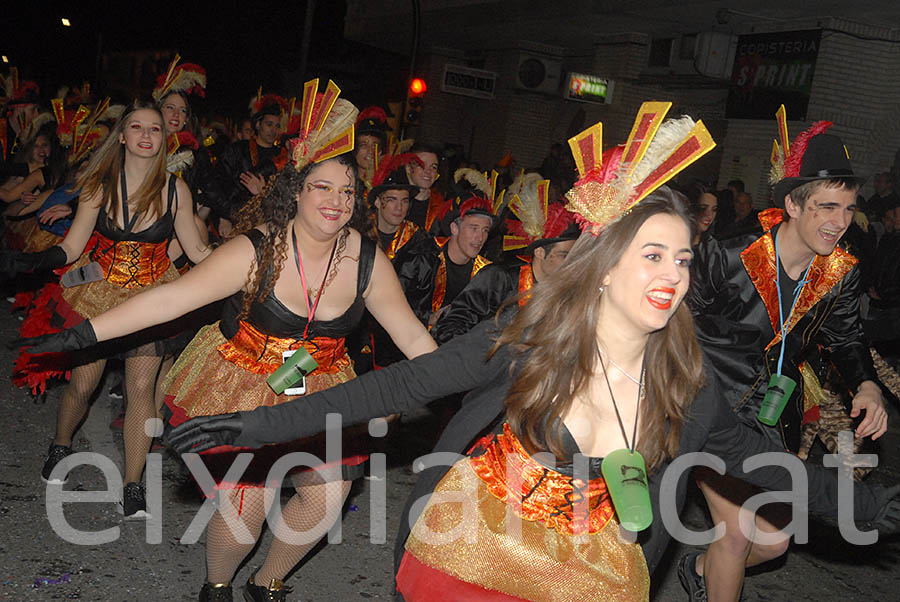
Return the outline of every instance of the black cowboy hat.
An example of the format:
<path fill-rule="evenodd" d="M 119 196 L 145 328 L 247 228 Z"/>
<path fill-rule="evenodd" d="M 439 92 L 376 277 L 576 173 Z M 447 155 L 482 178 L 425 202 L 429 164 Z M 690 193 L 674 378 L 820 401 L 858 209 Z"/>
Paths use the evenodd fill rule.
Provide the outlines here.
<path fill-rule="evenodd" d="M 854 180 L 861 186 L 866 179 L 854 174 L 846 148 L 840 138 L 835 135 L 822 133 L 810 138 L 806 149 L 802 157 L 798 175 L 794 177 L 786 177 L 777 182 L 773 188 L 773 200 L 778 207 L 784 207 L 784 200 L 786 195 L 796 188 L 806 183 L 819 180 L 842 179 Z"/>

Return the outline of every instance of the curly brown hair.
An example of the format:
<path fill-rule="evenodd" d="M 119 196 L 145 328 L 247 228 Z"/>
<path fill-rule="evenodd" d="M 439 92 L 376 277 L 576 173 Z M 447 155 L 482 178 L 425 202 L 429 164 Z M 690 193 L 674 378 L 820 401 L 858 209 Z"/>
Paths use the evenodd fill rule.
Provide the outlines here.
<path fill-rule="evenodd" d="M 258 260 L 247 275 L 249 286 L 243 297 L 242 306 L 238 319 L 245 319 L 254 301 L 262 302 L 271 294 L 288 254 L 288 229 L 297 212 L 297 198 L 312 170 L 325 162 L 305 165 L 299 172 L 290 163 L 277 174 L 270 177 L 262 192 L 254 197 L 238 211 L 235 217 L 234 236 L 244 234 L 262 224 L 267 225 L 267 232 L 264 237 L 262 246 L 258 253 Z M 366 214 L 364 198 L 357 188 L 352 217 L 345 228 L 352 227 L 363 232 L 366 225 Z M 337 162 L 346 167 L 353 180 L 357 181 L 357 163 L 352 153 L 345 153 L 327 160 Z"/>

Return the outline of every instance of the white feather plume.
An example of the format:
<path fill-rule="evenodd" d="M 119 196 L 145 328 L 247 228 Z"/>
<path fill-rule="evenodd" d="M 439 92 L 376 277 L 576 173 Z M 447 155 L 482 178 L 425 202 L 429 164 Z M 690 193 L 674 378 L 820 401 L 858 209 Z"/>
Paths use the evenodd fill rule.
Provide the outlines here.
<path fill-rule="evenodd" d="M 491 185 L 486 175 L 472 168 L 459 168 L 454 174 L 454 181 L 458 182 L 463 178 L 483 194 L 485 198 L 490 198 L 491 194 Z"/>
<path fill-rule="evenodd" d="M 617 177 L 613 184 L 617 188 L 616 198 L 627 198 L 631 194 L 635 183 L 643 182 L 672 152 L 688 135 L 695 125 L 694 120 L 688 116 L 683 116 L 678 118 L 671 119 L 662 123 L 641 160 L 631 169 L 632 165 L 620 165 L 618 170 Z"/>
<path fill-rule="evenodd" d="M 535 238 L 539 238 L 543 235 L 546 219 L 542 205 L 538 197 L 537 184 L 543 180 L 542 176 L 537 173 L 530 173 L 519 177 L 507 191 L 507 195 L 514 195 L 509 203 L 510 207 L 521 222 L 526 233 Z M 513 193 L 513 190 L 518 181 L 519 190 Z"/>

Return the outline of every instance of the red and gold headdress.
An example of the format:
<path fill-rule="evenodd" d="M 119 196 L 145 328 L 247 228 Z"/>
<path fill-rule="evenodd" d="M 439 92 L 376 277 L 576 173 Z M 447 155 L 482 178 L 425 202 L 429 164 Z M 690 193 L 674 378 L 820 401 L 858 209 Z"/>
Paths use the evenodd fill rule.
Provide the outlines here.
<path fill-rule="evenodd" d="M 17 67 L 11 67 L 7 76 L 0 76 L 0 86 L 2 86 L 3 96 L 0 100 L 0 104 L 7 108 L 19 104 L 37 104 L 39 100 L 40 89 L 37 83 L 33 81 L 20 81 Z"/>
<path fill-rule="evenodd" d="M 354 105 L 347 100 L 339 98 L 340 88 L 330 79 L 324 93 L 318 93 L 319 79 L 313 79 L 304 85 L 298 132 L 298 136 L 290 141 L 293 164 L 297 170 L 310 163 L 316 163 L 353 150 L 354 146 L 354 126 L 358 111 Z"/>
<path fill-rule="evenodd" d="M 504 236 L 503 250 L 508 251 L 526 247 L 541 239 L 552 239 L 560 237 L 575 220 L 575 215 L 565 209 L 562 203 L 549 204 L 549 180 L 542 179 L 541 175 L 537 173 L 521 174 L 507 191 L 516 190 L 509 201 L 509 209 L 519 219 L 506 221 L 508 234 Z"/>
<path fill-rule="evenodd" d="M 178 92 L 188 95 L 195 94 L 204 98 L 207 81 L 205 70 L 197 64 L 185 63 L 179 65 L 180 55 L 176 54 L 169 66 L 166 73 L 157 77 L 157 84 L 152 93 L 153 98 L 158 102 L 168 94 L 174 92 Z"/>
<path fill-rule="evenodd" d="M 276 115 L 283 115 L 288 109 L 288 103 L 286 99 L 276 94 L 262 94 L 261 86 L 254 97 L 250 99 L 249 107 L 251 114 L 251 120 L 255 120 L 260 116 L 269 114 Z"/>
<path fill-rule="evenodd" d="M 686 116 L 662 122 L 671 106 L 671 102 L 644 102 L 641 107 L 624 147 L 614 147 L 601 154 L 602 123 L 598 123 L 570 139 L 569 144 L 574 156 L 580 178 L 566 195 L 568 200 L 567 209 L 573 211 L 582 230 L 597 235 L 608 225 L 628 213 L 632 207 L 716 146 L 702 121 L 695 122 Z"/>
<path fill-rule="evenodd" d="M 505 189 L 497 195 L 498 172 L 492 171 L 491 176 L 470 168 L 459 168 L 454 174 L 454 181 L 465 180 L 475 188 L 466 200 L 461 202 L 460 198 L 454 199 L 449 199 L 439 208 L 436 218 L 447 224 L 455 219 L 464 217 L 468 214 L 477 214 L 493 218 L 497 217 L 502 210 L 504 201 Z"/>
<path fill-rule="evenodd" d="M 97 143 L 101 136 L 101 131 L 98 124 L 105 116 L 108 110 L 110 100 L 108 97 L 97 104 L 93 110 L 81 105 L 76 109 L 66 108 L 64 98 L 55 98 L 50 101 L 57 123 L 57 134 L 61 144 L 69 149 L 68 154 L 68 164 L 73 165 L 84 159 Z"/>

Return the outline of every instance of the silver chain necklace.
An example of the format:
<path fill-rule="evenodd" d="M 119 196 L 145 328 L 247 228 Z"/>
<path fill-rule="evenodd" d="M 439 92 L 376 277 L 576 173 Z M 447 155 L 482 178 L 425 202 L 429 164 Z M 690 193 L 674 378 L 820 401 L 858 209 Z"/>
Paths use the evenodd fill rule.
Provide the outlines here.
<path fill-rule="evenodd" d="M 620 366 L 600 348 L 598 344 L 598 350 L 601 354 L 601 355 L 605 356 L 609 363 L 635 384 L 639 386 L 639 388 L 643 389 L 643 383 L 638 379 L 634 377 L 626 371 Z M 643 368 L 642 371 L 643 374 Z"/>

